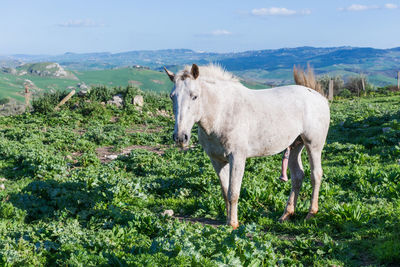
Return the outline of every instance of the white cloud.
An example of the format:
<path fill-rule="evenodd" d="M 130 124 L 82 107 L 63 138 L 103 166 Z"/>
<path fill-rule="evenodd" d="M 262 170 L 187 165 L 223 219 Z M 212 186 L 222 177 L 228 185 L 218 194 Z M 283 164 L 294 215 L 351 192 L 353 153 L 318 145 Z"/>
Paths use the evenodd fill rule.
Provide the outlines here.
<path fill-rule="evenodd" d="M 211 32 L 211 35 L 216 36 L 224 36 L 233 34 L 229 31 L 222 29 L 217 29 L 219 30 L 215 30 Z"/>
<path fill-rule="evenodd" d="M 255 16 L 283 16 L 302 15 L 308 15 L 312 13 L 309 9 L 299 10 L 293 10 L 282 7 L 271 7 L 269 8 L 263 8 L 255 9 L 251 10 L 251 14 Z"/>
<path fill-rule="evenodd" d="M 77 19 L 75 20 L 70 20 L 66 22 L 58 24 L 58 26 L 63 27 L 103 27 L 106 25 L 99 23 L 98 23 L 90 19 Z"/>
<path fill-rule="evenodd" d="M 215 37 L 220 37 L 229 36 L 233 35 L 233 33 L 225 29 L 217 29 L 210 32 L 204 33 L 195 34 L 196 37 L 208 37 L 206 38 Z"/>
<path fill-rule="evenodd" d="M 344 8 L 339 8 L 340 11 L 363 11 L 376 9 L 380 9 L 380 6 L 376 5 L 365 5 L 357 4 L 353 4 L 349 6 Z"/>
<path fill-rule="evenodd" d="M 398 7 L 396 4 L 388 3 L 383 6 L 387 9 L 397 9 Z"/>

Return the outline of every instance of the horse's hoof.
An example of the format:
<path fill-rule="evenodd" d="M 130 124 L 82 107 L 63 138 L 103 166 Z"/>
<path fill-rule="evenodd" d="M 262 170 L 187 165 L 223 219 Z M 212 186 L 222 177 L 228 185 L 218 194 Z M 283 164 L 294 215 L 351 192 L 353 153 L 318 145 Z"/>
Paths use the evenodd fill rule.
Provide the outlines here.
<path fill-rule="evenodd" d="M 293 214 L 294 213 L 286 213 L 284 214 L 280 217 L 279 222 L 281 223 L 285 221 L 288 221 Z"/>
<path fill-rule="evenodd" d="M 235 223 L 231 223 L 230 225 L 232 226 L 233 230 L 235 230 L 239 227 L 239 223 L 237 222 Z"/>
<path fill-rule="evenodd" d="M 280 181 L 287 182 L 288 181 L 288 177 L 282 176 L 280 176 L 279 179 Z"/>
<path fill-rule="evenodd" d="M 309 212 L 306 217 L 305 220 L 309 220 L 315 217 L 316 213 L 313 213 Z"/>

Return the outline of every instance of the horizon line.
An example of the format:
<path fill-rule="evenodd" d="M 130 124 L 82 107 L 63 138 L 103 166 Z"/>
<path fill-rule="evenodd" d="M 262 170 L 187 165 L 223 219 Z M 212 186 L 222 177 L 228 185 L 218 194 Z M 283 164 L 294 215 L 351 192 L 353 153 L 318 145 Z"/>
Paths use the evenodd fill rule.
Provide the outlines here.
<path fill-rule="evenodd" d="M 185 48 L 173 48 L 151 49 L 146 49 L 130 50 L 118 52 L 103 51 L 93 52 L 74 52 L 68 51 L 63 53 L 51 54 L 47 54 L 41 53 L 37 54 L 23 53 L 0 54 L 2 57 L 6 56 L 10 57 L 11 56 L 57 56 L 69 54 L 74 54 L 78 55 L 87 54 L 109 54 L 113 55 L 118 54 L 122 54 L 132 52 L 153 52 L 173 50 L 182 50 L 191 51 L 197 53 L 202 53 L 225 54 L 235 54 L 248 52 L 261 51 L 268 51 L 286 49 L 311 48 L 326 48 L 324 49 L 333 48 L 369 48 L 379 50 L 390 50 L 400 48 L 400 46 L 385 48 L 378 48 L 370 46 L 357 46 L 343 45 L 341 46 L 303 46 L 289 47 L 273 48 L 259 49 L 238 51 L 220 52 L 208 51 L 195 49 Z"/>

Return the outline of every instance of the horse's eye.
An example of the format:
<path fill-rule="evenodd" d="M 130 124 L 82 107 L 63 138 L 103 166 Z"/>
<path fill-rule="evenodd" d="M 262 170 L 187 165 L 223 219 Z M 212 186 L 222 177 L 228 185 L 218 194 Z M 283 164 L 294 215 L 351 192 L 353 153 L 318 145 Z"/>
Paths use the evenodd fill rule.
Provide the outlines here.
<path fill-rule="evenodd" d="M 193 96 L 192 99 L 192 100 L 196 100 L 197 98 L 197 96 Z"/>

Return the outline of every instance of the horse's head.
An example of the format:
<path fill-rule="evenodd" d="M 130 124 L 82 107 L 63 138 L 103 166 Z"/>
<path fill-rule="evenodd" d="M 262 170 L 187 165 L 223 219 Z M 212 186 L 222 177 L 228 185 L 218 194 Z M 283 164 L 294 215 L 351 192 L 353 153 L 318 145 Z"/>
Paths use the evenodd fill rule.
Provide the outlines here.
<path fill-rule="evenodd" d="M 176 75 L 168 70 L 164 67 L 165 70 L 170 79 L 174 82 L 174 86 L 169 97 L 173 100 L 173 110 L 175 117 L 175 124 L 173 138 L 176 143 L 182 147 L 189 145 L 191 130 L 195 122 L 200 121 L 202 112 L 201 109 L 200 96 L 201 90 L 197 79 L 199 75 L 199 67 L 195 64 L 193 64 L 190 70 L 184 70 L 176 74 Z"/>

